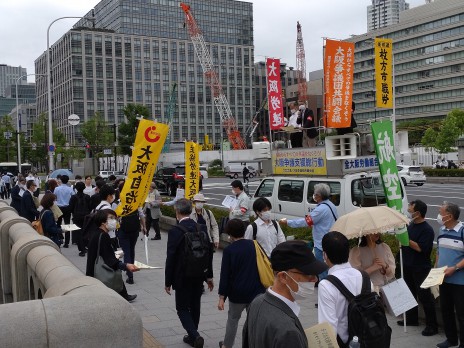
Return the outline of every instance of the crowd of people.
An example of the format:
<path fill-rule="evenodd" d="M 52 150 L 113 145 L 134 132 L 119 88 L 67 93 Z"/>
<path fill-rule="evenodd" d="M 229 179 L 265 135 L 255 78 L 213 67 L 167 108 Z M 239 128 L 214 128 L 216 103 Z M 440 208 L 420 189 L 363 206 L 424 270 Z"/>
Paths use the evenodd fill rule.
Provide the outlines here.
<path fill-rule="evenodd" d="M 308 347 L 306 337 L 298 317 L 301 309 L 299 304 L 317 290 L 317 321 L 330 323 L 336 333 L 339 347 L 347 347 L 351 339 L 348 320 L 348 301 L 333 282 L 334 276 L 355 296 L 360 294 L 367 274 L 372 291 L 378 292 L 395 277 L 395 258 L 389 246 L 382 241 L 380 233 L 362 236 L 357 246 L 351 248 L 348 239 L 340 232 L 329 232 L 338 217 L 336 208 L 330 201 L 330 187 L 324 183 L 315 185 L 313 199 L 317 206 L 305 218 L 275 221 L 271 219 L 272 203 L 264 197 L 256 199 L 252 206 L 240 180 L 235 180 L 230 184 L 237 204 L 229 210 L 229 218 L 223 232 L 229 235 L 230 244 L 223 250 L 218 290 L 218 310 L 224 310 L 228 299 L 228 316 L 224 338 L 218 343 L 221 348 L 234 347 L 239 321 L 245 309 L 247 317 L 242 336 L 242 347 L 262 347 L 275 346 Z M 12 205 L 21 216 L 31 221 L 41 219 L 44 231 L 58 246 L 68 247 L 69 243 L 77 244 L 80 256 L 87 256 L 87 275 L 94 276 L 94 264 L 100 256 L 114 270 L 126 271 L 126 284 L 134 284 L 134 273 L 139 269 L 134 265 L 136 244 L 140 232 L 148 236 L 151 227 L 155 231 L 154 240 L 161 239 L 159 224 L 162 204 L 174 206 L 177 224 L 168 232 L 165 273 L 165 292 L 170 295 L 174 292 L 176 309 L 181 323 L 186 332 L 182 341 L 193 347 L 203 347 L 204 339 L 200 333 L 201 301 L 205 282 L 210 292 L 214 290 L 213 256 L 219 245 L 219 227 L 213 212 L 206 207 L 207 199 L 202 193 L 196 194 L 192 201 L 179 197 L 170 202 L 163 202 L 155 184 L 151 184 L 145 204 L 132 214 L 118 219 L 115 212 L 125 180 L 111 180 L 107 183 L 97 177 L 93 186 L 91 177 L 77 177 L 74 185 L 69 185 L 69 179 L 66 175 L 47 181 L 47 190 L 39 202 L 36 196 L 38 185 L 35 180 L 19 177 L 17 183 L 11 190 Z M 437 221 L 442 226 L 437 240 L 437 255 L 434 267 L 447 266 L 444 282 L 440 287 L 440 302 L 446 340 L 435 346 L 441 348 L 464 345 L 464 309 L 462 295 L 464 280 L 464 226 L 459 220 L 460 208 L 455 203 L 443 202 Z M 434 240 L 434 231 L 426 221 L 427 205 L 422 201 L 416 200 L 409 203 L 407 210 L 411 220 L 408 226 L 409 246 L 403 246 L 404 279 L 412 294 L 424 308 L 425 325 L 421 335 L 432 336 L 439 332 L 434 298 L 430 289 L 419 288 L 433 266 L 430 259 Z M 304 241 L 286 241 L 280 225 L 312 228 L 314 250 Z M 271 262 L 274 279 L 272 286 L 267 288 L 262 284 L 255 242 L 259 244 Z M 406 325 L 419 326 L 418 307 L 406 311 Z M 67 236 L 60 226 L 69 224 L 70 216 L 79 228 Z M 83 234 L 84 220 L 88 214 L 93 214 L 94 228 Z M 129 295 L 125 286 L 118 292 L 129 301 L 133 301 L 137 295 Z M 123 261 L 114 254 L 119 246 L 123 251 Z M 190 252 L 191 245 L 201 245 L 204 249 L 195 249 L 197 254 Z M 194 263 L 201 260 L 201 266 L 195 271 Z M 250 223 L 251 209 L 257 218 Z M 403 326 L 404 322 L 400 320 L 396 324 Z"/>

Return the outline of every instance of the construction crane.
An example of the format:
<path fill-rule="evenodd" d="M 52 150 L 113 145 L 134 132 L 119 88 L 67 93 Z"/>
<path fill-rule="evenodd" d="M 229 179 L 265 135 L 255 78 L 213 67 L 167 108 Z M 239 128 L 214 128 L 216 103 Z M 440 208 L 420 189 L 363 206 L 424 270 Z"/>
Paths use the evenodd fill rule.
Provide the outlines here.
<path fill-rule="evenodd" d="M 267 100 L 268 102 L 267 96 L 266 96 L 261 103 L 260 107 L 259 108 L 256 112 L 254 117 L 251 123 L 248 127 L 245 133 L 245 138 L 250 138 L 250 142 L 253 142 L 253 137 L 257 127 L 259 126 L 258 118 L 262 110 L 267 109 Z"/>
<path fill-rule="evenodd" d="M 195 20 L 190 10 L 190 6 L 181 2 L 180 5 L 185 14 L 188 31 L 198 58 L 202 67 L 204 75 L 208 84 L 210 87 L 214 102 L 220 114 L 222 124 L 226 131 L 228 139 L 231 144 L 233 149 L 246 149 L 247 147 L 245 142 L 238 130 L 235 118 L 233 116 L 227 99 L 223 91 L 222 86 L 215 70 L 202 33 Z"/>
<path fill-rule="evenodd" d="M 170 148 L 171 140 L 172 124 L 173 118 L 175 111 L 177 99 L 177 92 L 176 94 L 177 85 L 178 84 L 174 83 L 171 88 L 169 98 L 169 102 L 166 113 L 165 118 L 165 122 L 168 124 L 169 128 L 168 135 L 167 135 L 165 143 L 162 150 L 162 153 L 166 153 L 169 152 Z"/>
<path fill-rule="evenodd" d="M 306 67 L 305 52 L 302 33 L 301 29 L 301 25 L 297 21 L 297 29 L 296 52 L 296 65 L 298 85 L 298 102 L 306 102 L 308 98 L 307 94 L 306 73 Z"/>

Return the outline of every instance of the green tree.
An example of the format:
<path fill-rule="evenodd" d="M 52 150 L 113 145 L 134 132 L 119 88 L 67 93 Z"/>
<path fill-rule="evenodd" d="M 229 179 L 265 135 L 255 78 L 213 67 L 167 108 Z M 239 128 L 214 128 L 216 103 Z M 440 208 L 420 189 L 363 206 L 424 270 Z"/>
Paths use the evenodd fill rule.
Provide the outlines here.
<path fill-rule="evenodd" d="M 464 110 L 457 109 L 453 109 L 448 115 L 450 117 L 454 118 L 456 126 L 459 128 L 460 134 L 460 135 L 464 134 Z"/>
<path fill-rule="evenodd" d="M 398 123 L 397 127 L 397 131 L 408 131 L 408 137 L 409 145 L 412 146 L 422 142 L 422 138 L 424 133 L 427 129 L 432 128 L 436 131 L 438 131 L 442 121 L 435 120 L 419 119 L 415 120 L 407 121 L 402 121 Z"/>
<path fill-rule="evenodd" d="M 431 153 L 432 159 L 432 164 L 433 162 L 433 152 L 432 150 L 436 149 L 436 145 L 437 133 L 439 133 L 432 128 L 428 128 L 425 132 L 421 140 L 422 145 L 424 146 L 426 151 Z"/>
<path fill-rule="evenodd" d="M 16 127 L 13 126 L 12 120 L 10 116 L 6 115 L 0 119 L 0 161 L 16 161 L 17 159 L 16 133 L 15 131 Z M 5 138 L 5 133 L 11 133 L 9 139 Z"/>
<path fill-rule="evenodd" d="M 46 137 L 46 133 L 48 132 L 48 127 L 45 113 L 41 113 L 38 117 L 32 128 L 32 135 L 30 143 L 22 147 L 24 153 L 23 158 L 24 158 L 24 162 L 28 162 L 32 164 L 37 168 L 41 168 L 47 166 L 47 161 L 48 151 L 47 149 L 48 141 Z"/>
<path fill-rule="evenodd" d="M 148 119 L 150 114 L 149 110 L 146 106 L 138 104 L 128 104 L 123 110 L 125 117 L 127 121 L 120 124 L 118 128 L 118 139 L 121 151 L 121 153 L 127 155 L 131 155 L 132 151 L 130 147 L 134 145 L 138 125 L 139 121 L 136 117 L 142 117 Z"/>
<path fill-rule="evenodd" d="M 439 132 L 436 139 L 435 146 L 437 150 L 441 153 L 446 153 L 451 152 L 456 145 L 456 141 L 461 133 L 456 121 L 456 116 L 451 111 L 447 116 L 443 122 Z"/>
<path fill-rule="evenodd" d="M 110 147 L 114 144 L 113 133 L 112 129 L 99 112 L 96 112 L 94 116 L 86 122 L 83 123 L 81 129 L 81 134 L 89 144 L 93 157 L 97 158 L 98 167 L 100 163 L 99 159 L 104 156 L 103 150 Z"/>

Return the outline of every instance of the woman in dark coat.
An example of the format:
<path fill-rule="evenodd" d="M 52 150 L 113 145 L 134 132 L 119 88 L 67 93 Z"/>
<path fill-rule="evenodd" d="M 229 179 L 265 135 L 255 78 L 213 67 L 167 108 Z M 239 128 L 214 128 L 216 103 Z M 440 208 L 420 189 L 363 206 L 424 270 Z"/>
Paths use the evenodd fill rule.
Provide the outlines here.
<path fill-rule="evenodd" d="M 114 230 L 116 227 L 116 213 L 110 209 L 102 209 L 95 212 L 94 223 L 99 227 L 98 232 L 94 233 L 89 241 L 86 274 L 88 276 L 94 277 L 94 270 L 95 262 L 98 256 L 102 257 L 105 264 L 115 270 L 119 269 L 125 271 L 137 272 L 139 268 L 132 264 L 121 262 L 115 255 L 114 250 L 111 244 L 111 239 L 108 233 L 109 230 Z M 129 295 L 124 285 L 122 291 L 118 293 L 131 303 L 138 295 Z M 101 234 L 100 246 L 100 250 L 97 250 L 100 236 Z"/>
<path fill-rule="evenodd" d="M 48 237 L 53 241 L 60 247 L 63 242 L 63 232 L 56 222 L 51 208 L 54 203 L 56 199 L 56 195 L 52 193 L 46 193 L 42 198 L 40 204 L 43 208 L 43 209 L 39 215 L 42 223 L 42 227 L 44 232 L 44 235 Z"/>

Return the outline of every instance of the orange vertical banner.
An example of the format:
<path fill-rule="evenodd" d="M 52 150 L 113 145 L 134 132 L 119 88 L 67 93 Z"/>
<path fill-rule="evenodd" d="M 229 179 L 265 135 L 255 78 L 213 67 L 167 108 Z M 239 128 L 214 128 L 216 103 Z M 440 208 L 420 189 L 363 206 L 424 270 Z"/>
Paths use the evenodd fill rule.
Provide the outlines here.
<path fill-rule="evenodd" d="M 326 40 L 324 59 L 324 85 L 326 121 L 326 127 L 331 128 L 343 128 L 350 127 L 351 121 L 351 111 L 353 82 L 354 60 L 354 43 L 331 40 Z"/>

